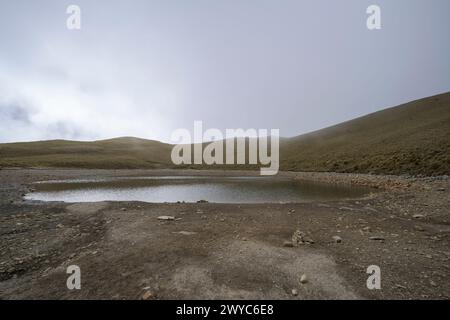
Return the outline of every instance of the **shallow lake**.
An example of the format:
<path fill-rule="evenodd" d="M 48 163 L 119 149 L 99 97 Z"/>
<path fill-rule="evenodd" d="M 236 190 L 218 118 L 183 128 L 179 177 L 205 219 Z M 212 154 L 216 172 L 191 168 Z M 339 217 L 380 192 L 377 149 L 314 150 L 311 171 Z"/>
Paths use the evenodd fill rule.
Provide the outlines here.
<path fill-rule="evenodd" d="M 172 202 L 195 202 L 202 200 L 218 203 L 270 203 L 307 202 L 359 198 L 369 193 L 371 189 L 365 188 L 292 180 L 287 178 L 271 177 L 208 177 L 167 176 L 163 177 L 138 177 L 84 180 L 71 180 L 40 182 L 34 185 L 35 191 L 26 195 L 25 199 L 29 200 L 75 202 L 124 201 L 137 201 L 157 203 Z"/>

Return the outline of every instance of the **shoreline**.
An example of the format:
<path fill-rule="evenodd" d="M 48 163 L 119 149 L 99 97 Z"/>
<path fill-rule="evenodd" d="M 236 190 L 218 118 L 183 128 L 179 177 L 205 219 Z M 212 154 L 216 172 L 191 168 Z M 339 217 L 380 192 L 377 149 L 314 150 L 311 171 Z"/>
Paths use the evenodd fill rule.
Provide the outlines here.
<path fill-rule="evenodd" d="M 0 169 L 1 184 L 0 189 L 0 299 L 139 299 L 143 297 L 154 299 L 355 299 L 450 299 L 448 275 L 450 268 L 450 219 L 448 211 L 450 183 L 449 176 L 423 178 L 356 174 L 296 172 L 280 172 L 280 176 L 331 183 L 352 184 L 373 187 L 379 189 L 370 197 L 360 199 L 306 203 L 266 204 L 166 203 L 157 204 L 137 202 L 57 203 L 36 203 L 21 200 L 31 182 L 40 180 L 111 176 L 166 175 L 255 175 L 258 171 L 175 170 L 33 169 Z M 81 290 L 69 291 L 65 285 L 67 276 L 65 268 L 72 264 L 80 265 L 83 285 Z M 366 266 L 379 263 L 382 274 L 382 290 L 366 289 Z M 314 244 L 303 244 L 293 248 L 283 246 L 297 230 L 313 240 Z M 163 215 L 175 216 L 175 221 L 162 221 L 157 218 Z M 299 281 L 304 273 L 309 279 L 306 284 Z M 332 239 L 338 235 L 342 241 L 337 243 Z M 294 288 L 299 295 L 291 295 Z"/>

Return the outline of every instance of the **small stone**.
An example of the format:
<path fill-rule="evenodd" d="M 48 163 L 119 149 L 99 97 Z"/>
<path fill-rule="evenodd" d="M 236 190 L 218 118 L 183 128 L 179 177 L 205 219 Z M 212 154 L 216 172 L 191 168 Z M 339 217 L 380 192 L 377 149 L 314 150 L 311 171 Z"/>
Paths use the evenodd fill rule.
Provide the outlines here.
<path fill-rule="evenodd" d="M 372 229 L 368 226 L 365 227 L 361 230 L 368 232 L 372 231 L 370 230 Z"/>
<path fill-rule="evenodd" d="M 146 291 L 142 296 L 142 300 L 151 300 L 155 298 L 154 294 L 150 291 Z"/>
<path fill-rule="evenodd" d="M 292 295 L 294 296 L 298 296 L 298 290 L 294 288 L 294 289 L 291 290 Z"/>
<path fill-rule="evenodd" d="M 306 274 L 303 274 L 300 279 L 300 283 L 304 284 L 308 282 L 308 278 L 307 278 Z"/>
<path fill-rule="evenodd" d="M 161 220 L 173 220 L 176 219 L 172 216 L 159 216 L 158 219 Z"/>
<path fill-rule="evenodd" d="M 180 231 L 178 232 L 173 232 L 175 233 L 183 235 L 187 235 L 187 236 L 191 235 L 195 235 L 197 233 L 195 232 L 184 231 Z"/>
<path fill-rule="evenodd" d="M 413 215 L 413 218 L 416 219 L 420 219 L 426 217 L 424 215 L 420 214 L 417 214 Z"/>
<path fill-rule="evenodd" d="M 294 247 L 294 244 L 290 241 L 286 241 L 283 243 L 283 247 Z"/>
<path fill-rule="evenodd" d="M 59 228 L 63 228 L 65 226 L 63 224 L 59 224 L 55 227 Z"/>
<path fill-rule="evenodd" d="M 335 243 L 341 243 L 342 242 L 342 238 L 339 236 L 333 236 L 332 239 L 333 239 Z"/>
<path fill-rule="evenodd" d="M 206 200 L 202 200 L 204 199 L 197 201 L 197 203 L 208 203 L 208 201 Z"/>
<path fill-rule="evenodd" d="M 385 239 L 384 237 L 380 236 L 372 236 L 368 239 L 378 241 L 384 241 Z"/>
<path fill-rule="evenodd" d="M 123 211 L 126 211 L 126 208 L 122 208 L 119 210 Z"/>
<path fill-rule="evenodd" d="M 438 188 L 437 191 L 443 192 L 444 190 L 445 192 L 445 188 Z"/>

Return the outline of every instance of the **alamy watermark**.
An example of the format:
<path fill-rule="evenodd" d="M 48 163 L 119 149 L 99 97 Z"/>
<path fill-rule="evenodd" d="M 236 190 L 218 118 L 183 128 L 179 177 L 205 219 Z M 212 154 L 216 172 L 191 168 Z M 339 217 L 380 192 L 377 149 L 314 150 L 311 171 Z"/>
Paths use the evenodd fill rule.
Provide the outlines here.
<path fill-rule="evenodd" d="M 373 289 L 380 290 L 381 288 L 381 270 L 379 266 L 375 265 L 370 265 L 367 269 L 366 273 L 370 275 L 367 280 L 366 284 L 368 289 L 371 290 L 375 290 Z"/>
<path fill-rule="evenodd" d="M 371 5 L 366 9 L 366 13 L 369 15 L 366 22 L 366 25 L 369 30 L 380 30 L 381 28 L 381 8 L 377 5 Z"/>
<path fill-rule="evenodd" d="M 79 6 L 77 5 L 69 5 L 66 10 L 66 13 L 69 15 L 66 21 L 66 25 L 67 29 L 72 30 L 77 30 L 81 29 L 81 10 Z"/>
<path fill-rule="evenodd" d="M 195 121 L 193 134 L 187 129 L 178 129 L 173 132 L 171 138 L 173 142 L 177 143 L 173 148 L 171 154 L 171 160 L 176 165 L 186 164 L 209 165 L 245 165 L 243 164 L 255 165 L 259 164 L 265 167 L 260 167 L 260 175 L 274 175 L 278 173 L 279 167 L 279 129 L 271 129 L 270 132 L 266 129 L 249 129 L 245 130 L 241 129 L 226 129 L 224 135 L 220 129 L 212 128 L 208 129 L 203 132 L 203 125 L 202 121 Z"/>
<path fill-rule="evenodd" d="M 69 290 L 71 290 L 75 289 L 80 290 L 81 288 L 81 270 L 79 266 L 75 265 L 71 265 L 67 267 L 66 273 L 71 275 L 67 278 L 66 285 Z"/>

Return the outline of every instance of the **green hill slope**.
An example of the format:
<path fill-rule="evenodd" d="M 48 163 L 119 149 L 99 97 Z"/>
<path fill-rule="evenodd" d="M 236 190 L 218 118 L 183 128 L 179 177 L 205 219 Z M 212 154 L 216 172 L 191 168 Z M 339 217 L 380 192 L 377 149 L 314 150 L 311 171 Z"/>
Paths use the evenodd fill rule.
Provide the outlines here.
<path fill-rule="evenodd" d="M 128 137 L 90 142 L 84 142 L 61 140 L 42 141 L 18 143 L 0 144 L 0 166 L 9 167 L 67 167 L 90 168 L 153 168 L 166 167 L 170 160 L 171 145 L 155 141 Z"/>
<path fill-rule="evenodd" d="M 281 167 L 286 170 L 351 172 L 404 174 L 402 173 L 433 175 L 450 174 L 450 93 L 445 93 L 384 110 L 331 127 L 307 134 L 292 138 L 283 143 L 281 147 Z"/>

